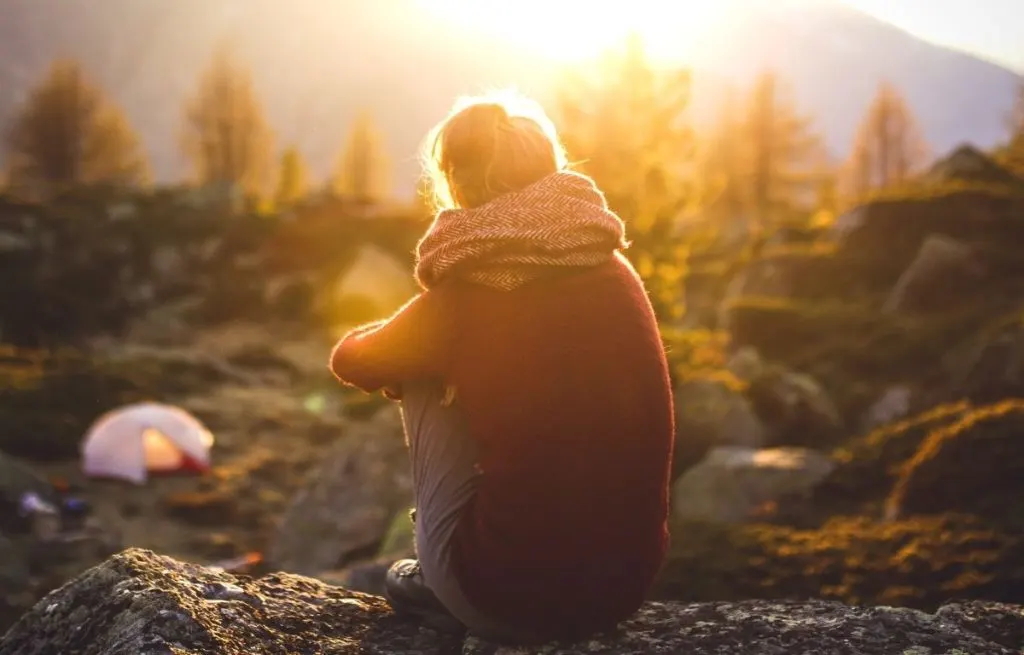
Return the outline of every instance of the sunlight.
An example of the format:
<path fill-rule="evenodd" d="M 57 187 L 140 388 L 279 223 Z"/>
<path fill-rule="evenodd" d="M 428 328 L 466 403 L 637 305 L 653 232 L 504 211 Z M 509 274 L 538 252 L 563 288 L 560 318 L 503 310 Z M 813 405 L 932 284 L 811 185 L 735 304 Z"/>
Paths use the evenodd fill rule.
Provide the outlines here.
<path fill-rule="evenodd" d="M 711 30 L 729 17 L 737 0 L 633 0 L 627 3 L 604 3 L 582 0 L 520 0 L 514 3 L 498 0 L 419 0 L 423 5 L 451 22 L 512 43 L 537 54 L 561 61 L 575 61 L 593 57 L 632 33 L 639 34 L 653 57 L 684 57 L 697 53 L 703 40 Z"/>

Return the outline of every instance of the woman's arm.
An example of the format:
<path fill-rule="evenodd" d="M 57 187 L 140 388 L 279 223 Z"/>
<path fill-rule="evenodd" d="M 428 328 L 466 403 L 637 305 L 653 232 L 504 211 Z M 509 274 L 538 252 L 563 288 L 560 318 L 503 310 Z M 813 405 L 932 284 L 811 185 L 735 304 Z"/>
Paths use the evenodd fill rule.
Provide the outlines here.
<path fill-rule="evenodd" d="M 368 392 L 374 392 L 386 387 L 394 387 L 405 381 L 440 376 L 449 351 L 453 328 L 450 322 L 453 312 L 449 306 L 448 294 L 439 287 L 417 295 L 388 319 L 355 328 L 339 341 L 331 356 L 330 369 L 340 381 Z"/>

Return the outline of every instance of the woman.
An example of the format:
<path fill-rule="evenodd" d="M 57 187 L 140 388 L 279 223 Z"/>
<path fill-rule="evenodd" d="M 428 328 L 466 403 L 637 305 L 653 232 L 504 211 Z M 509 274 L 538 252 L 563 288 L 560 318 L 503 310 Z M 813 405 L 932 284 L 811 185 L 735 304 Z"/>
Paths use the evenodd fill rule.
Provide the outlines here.
<path fill-rule="evenodd" d="M 516 641 L 582 637 L 611 628 L 640 608 L 666 551 L 669 472 L 673 446 L 673 413 L 668 371 L 653 311 L 639 277 L 620 252 L 626 245 L 623 225 L 590 179 L 570 171 L 552 123 L 534 102 L 483 97 L 456 106 L 428 140 L 427 167 L 441 211 L 417 247 L 416 279 L 424 290 L 390 318 L 354 330 L 342 339 L 332 354 L 331 369 L 344 383 L 401 400 L 413 471 L 417 557 L 394 565 L 386 578 L 387 596 L 396 611 L 440 622 L 446 615 L 483 636 Z"/>

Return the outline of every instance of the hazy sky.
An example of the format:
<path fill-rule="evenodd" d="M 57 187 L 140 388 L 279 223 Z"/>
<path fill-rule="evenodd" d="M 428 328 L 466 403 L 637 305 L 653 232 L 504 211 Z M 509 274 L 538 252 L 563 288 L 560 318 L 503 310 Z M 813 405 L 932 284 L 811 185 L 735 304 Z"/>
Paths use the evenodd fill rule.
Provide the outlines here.
<path fill-rule="evenodd" d="M 899 26 L 924 38 L 972 52 L 1024 72 L 1024 0 L 844 0 L 846 3 Z"/>

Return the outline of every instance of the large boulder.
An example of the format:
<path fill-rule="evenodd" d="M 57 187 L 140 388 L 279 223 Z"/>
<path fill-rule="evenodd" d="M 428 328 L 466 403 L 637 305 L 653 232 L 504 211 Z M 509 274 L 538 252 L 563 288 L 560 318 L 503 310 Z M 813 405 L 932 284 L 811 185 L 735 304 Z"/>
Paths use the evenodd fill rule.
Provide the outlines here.
<path fill-rule="evenodd" d="M 805 494 L 830 473 L 834 465 L 827 456 L 805 449 L 791 448 L 757 449 L 734 447 L 714 448 L 703 461 L 687 471 L 674 483 L 672 494 L 674 515 L 684 519 L 731 523 L 752 519 L 759 508 L 786 496 Z"/>
<path fill-rule="evenodd" d="M 397 407 L 392 403 L 367 420 L 350 422 L 343 437 L 323 461 L 306 486 L 297 493 L 286 510 L 268 552 L 269 559 L 276 568 L 309 575 L 335 570 L 355 560 L 373 555 L 379 548 L 395 516 L 408 508 L 412 501 L 410 471 L 401 420 Z"/>
<path fill-rule="evenodd" d="M 736 653 L 849 653 L 853 655 L 962 652 L 1013 655 L 1024 630 L 1024 607 L 994 603 L 960 603 L 941 608 L 937 615 L 895 607 L 852 607 L 825 601 L 756 601 L 692 604 L 651 602 L 614 632 L 578 644 L 552 643 L 523 651 L 470 636 L 438 633 L 395 616 L 380 597 L 356 593 L 293 575 L 273 574 L 257 580 L 244 579 L 137 550 L 126 550 L 43 599 L 0 640 L 0 655 L 45 655 L 74 652 L 80 655 L 129 655 L 165 653 L 192 655 L 298 653 L 352 653 L 497 655 L 518 652 L 542 652 L 554 655 L 593 653 L 640 655 L 654 652 L 703 654 Z"/>
<path fill-rule="evenodd" d="M 919 312 L 940 310 L 946 308 L 951 300 L 962 298 L 976 291 L 986 271 L 971 245 L 940 235 L 930 235 L 922 244 L 915 258 L 899 278 L 883 305 L 883 312 Z"/>
<path fill-rule="evenodd" d="M 747 394 L 755 411 L 768 428 L 767 440 L 770 445 L 815 447 L 820 448 L 831 443 L 842 430 L 843 421 L 831 397 L 818 381 L 809 375 L 774 365 L 765 367 L 750 383 Z"/>
<path fill-rule="evenodd" d="M 685 379 L 678 384 L 674 393 L 675 420 L 677 437 L 674 455 L 673 474 L 677 476 L 703 458 L 709 450 L 722 446 L 738 446 L 756 449 L 764 444 L 765 429 L 742 391 L 742 384 L 739 380 L 723 375 L 716 376 L 708 375 Z"/>

